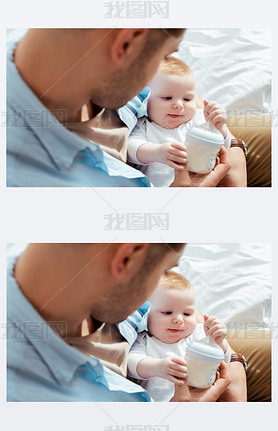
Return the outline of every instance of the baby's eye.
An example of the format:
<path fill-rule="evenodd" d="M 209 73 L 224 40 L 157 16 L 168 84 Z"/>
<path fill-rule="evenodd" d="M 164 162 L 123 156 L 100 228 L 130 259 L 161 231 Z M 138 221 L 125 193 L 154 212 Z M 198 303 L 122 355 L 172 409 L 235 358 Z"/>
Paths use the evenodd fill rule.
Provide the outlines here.
<path fill-rule="evenodd" d="M 184 101 L 188 102 L 192 100 L 189 98 L 184 98 Z"/>
<path fill-rule="evenodd" d="M 170 96 L 165 96 L 167 97 L 162 97 L 163 100 L 170 100 L 173 98 Z"/>
<path fill-rule="evenodd" d="M 185 316 L 190 316 L 192 314 L 188 313 L 184 313 Z"/>
<path fill-rule="evenodd" d="M 162 314 L 169 315 L 173 314 L 172 313 L 171 311 L 164 311 L 166 312 L 162 312 Z"/>

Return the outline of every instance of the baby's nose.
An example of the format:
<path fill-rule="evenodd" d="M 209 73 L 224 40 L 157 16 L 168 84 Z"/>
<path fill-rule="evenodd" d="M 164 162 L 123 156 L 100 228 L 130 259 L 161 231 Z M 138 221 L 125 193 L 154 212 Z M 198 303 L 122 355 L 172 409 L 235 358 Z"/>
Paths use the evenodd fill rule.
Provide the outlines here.
<path fill-rule="evenodd" d="M 174 104 L 175 107 L 182 107 L 183 105 L 183 101 L 180 99 L 179 99 L 175 101 Z"/>
<path fill-rule="evenodd" d="M 177 314 L 174 318 L 174 321 L 178 323 L 182 323 L 183 321 L 183 317 L 180 313 L 178 316 Z"/>

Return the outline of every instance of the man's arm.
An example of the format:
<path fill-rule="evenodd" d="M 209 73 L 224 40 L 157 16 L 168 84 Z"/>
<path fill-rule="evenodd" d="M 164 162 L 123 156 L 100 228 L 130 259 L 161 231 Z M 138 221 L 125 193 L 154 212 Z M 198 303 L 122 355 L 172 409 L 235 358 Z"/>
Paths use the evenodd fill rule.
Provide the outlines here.
<path fill-rule="evenodd" d="M 243 364 L 239 362 L 232 362 L 228 365 L 231 381 L 227 388 L 221 395 L 218 399 L 219 402 L 247 402 L 247 394 L 246 373 Z M 234 352 L 232 349 L 231 348 L 232 352 Z"/>
<path fill-rule="evenodd" d="M 233 147 L 228 150 L 231 163 L 231 167 L 230 169 L 223 179 L 219 182 L 218 186 L 225 187 L 247 187 L 247 174 L 246 161 L 246 157 L 241 147 Z M 234 137 L 231 133 L 232 140 Z"/>

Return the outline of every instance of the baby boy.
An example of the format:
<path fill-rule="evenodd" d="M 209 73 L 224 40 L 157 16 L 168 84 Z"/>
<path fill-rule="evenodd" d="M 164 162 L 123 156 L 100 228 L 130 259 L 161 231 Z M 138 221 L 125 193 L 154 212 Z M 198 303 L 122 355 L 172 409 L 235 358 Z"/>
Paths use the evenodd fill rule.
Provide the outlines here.
<path fill-rule="evenodd" d="M 224 137 L 224 146 L 228 149 L 230 145 L 230 134 L 226 124 L 226 110 L 216 102 L 204 100 L 204 109 L 197 109 L 196 103 L 195 78 L 190 68 L 182 61 L 173 57 L 169 57 L 161 62 L 157 73 L 149 85 L 151 92 L 148 102 L 148 117 L 140 118 L 135 128 L 130 135 L 128 147 L 128 160 L 133 163 L 141 165 L 140 169 L 149 178 L 153 185 L 158 187 L 169 186 L 175 178 L 175 170 L 182 170 L 187 163 L 186 149 L 184 144 L 187 131 L 193 126 L 204 124 L 208 119 Z"/>
<path fill-rule="evenodd" d="M 187 379 L 187 372 L 185 358 L 187 346 L 194 340 L 204 339 L 209 334 L 223 350 L 225 362 L 229 363 L 231 353 L 229 345 L 225 338 L 227 332 L 225 324 L 216 317 L 205 315 L 205 324 L 196 324 L 195 293 L 191 285 L 182 275 L 170 271 L 161 277 L 158 287 L 150 299 L 151 307 L 148 319 L 148 332 L 140 333 L 130 351 L 128 361 L 128 376 L 139 379 L 139 383 L 145 388 L 154 401 L 168 401 L 174 396 L 175 384 L 183 384 L 182 379 Z"/>

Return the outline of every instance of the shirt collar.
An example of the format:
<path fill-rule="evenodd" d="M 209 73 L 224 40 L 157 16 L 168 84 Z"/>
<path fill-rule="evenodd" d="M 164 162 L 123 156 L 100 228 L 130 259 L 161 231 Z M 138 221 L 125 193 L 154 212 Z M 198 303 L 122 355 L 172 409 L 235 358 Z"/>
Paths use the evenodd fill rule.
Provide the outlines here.
<path fill-rule="evenodd" d="M 50 369 L 57 380 L 61 385 L 71 381 L 77 368 L 85 364 L 90 364 L 94 370 L 100 377 L 103 373 L 102 368 L 98 359 L 86 355 L 74 348 L 70 346 L 60 338 L 42 318 L 23 294 L 20 289 L 13 275 L 14 266 L 20 253 L 9 257 L 7 272 L 8 284 L 7 298 L 8 296 L 8 305 L 7 320 L 9 325 L 15 325 L 22 334 L 22 338 L 28 340 L 35 350 Z"/>

